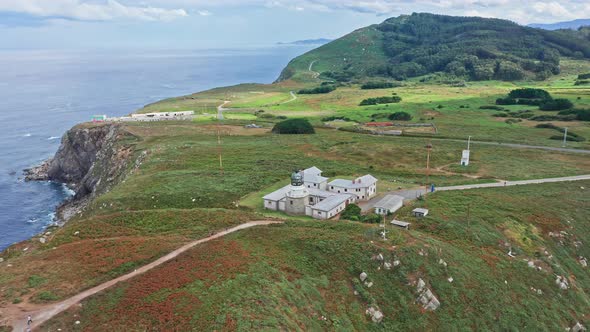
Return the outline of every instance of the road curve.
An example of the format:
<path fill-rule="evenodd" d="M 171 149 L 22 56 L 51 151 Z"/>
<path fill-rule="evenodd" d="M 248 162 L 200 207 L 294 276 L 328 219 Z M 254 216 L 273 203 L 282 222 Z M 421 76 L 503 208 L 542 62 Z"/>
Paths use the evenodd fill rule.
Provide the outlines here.
<path fill-rule="evenodd" d="M 297 96 L 294 91 L 290 91 L 291 99 L 280 104 L 284 104 L 289 103 L 293 101 L 297 100 L 298 97 Z"/>
<path fill-rule="evenodd" d="M 224 103 L 218 106 L 217 109 L 218 112 L 217 117 L 218 120 L 224 120 L 223 111 L 228 109 L 226 109 L 223 107 L 232 101 L 224 101 Z"/>
<path fill-rule="evenodd" d="M 18 321 L 12 321 L 13 332 L 23 332 L 27 330 L 26 318 L 30 315 L 34 321 L 30 328 L 35 329 L 50 319 L 87 298 L 113 286 L 118 283 L 127 280 L 144 273 L 173 259 L 185 252 L 198 245 L 224 236 L 237 231 L 257 226 L 277 224 L 281 224 L 281 221 L 273 221 L 268 220 L 264 221 L 251 221 L 225 230 L 208 237 L 191 242 L 160 258 L 151 263 L 139 268 L 132 272 L 109 281 L 89 289 L 63 301 L 56 303 L 47 305 L 30 312 L 21 311 L 21 317 L 13 317 Z"/>

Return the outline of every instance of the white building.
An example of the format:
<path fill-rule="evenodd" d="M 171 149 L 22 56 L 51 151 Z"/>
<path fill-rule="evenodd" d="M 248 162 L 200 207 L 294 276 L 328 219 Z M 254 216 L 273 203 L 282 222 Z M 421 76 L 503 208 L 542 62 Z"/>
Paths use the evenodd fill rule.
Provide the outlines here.
<path fill-rule="evenodd" d="M 322 176 L 322 171 L 316 167 L 313 167 L 305 170 L 293 173 L 291 177 L 291 184 L 284 187 L 263 197 L 265 208 L 270 210 L 281 211 L 294 215 L 306 215 L 318 219 L 329 219 L 334 217 L 341 213 L 345 208 L 349 204 L 355 203 L 359 200 L 359 196 L 352 192 L 341 192 L 330 190 L 328 184 L 328 178 Z M 369 187 L 373 186 L 376 192 L 376 179 L 369 175 L 364 177 L 367 182 L 367 186 L 362 193 L 370 191 Z M 368 181 L 369 177 L 375 181 Z"/>
<path fill-rule="evenodd" d="M 131 114 L 131 116 L 122 117 L 108 118 L 108 121 L 119 122 L 149 122 L 153 121 L 174 120 L 187 120 L 192 119 L 194 115 L 194 111 L 178 111 L 176 112 L 169 112 L 147 113 L 143 113 Z"/>
<path fill-rule="evenodd" d="M 377 179 L 370 175 L 366 175 L 353 180 L 336 179 L 328 184 L 328 190 L 333 192 L 347 194 L 353 194 L 357 196 L 358 200 L 365 201 L 369 200 L 377 194 Z"/>
<path fill-rule="evenodd" d="M 403 207 L 404 198 L 400 196 L 396 195 L 388 195 L 384 197 L 374 205 L 374 209 L 376 214 L 385 215 L 396 212 L 398 210 Z"/>

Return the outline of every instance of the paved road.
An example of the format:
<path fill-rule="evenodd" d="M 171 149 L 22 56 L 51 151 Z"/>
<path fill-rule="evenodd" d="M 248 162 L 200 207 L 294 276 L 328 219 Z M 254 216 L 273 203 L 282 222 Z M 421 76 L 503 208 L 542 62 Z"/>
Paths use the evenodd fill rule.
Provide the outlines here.
<path fill-rule="evenodd" d="M 435 191 L 444 191 L 463 190 L 487 188 L 507 187 L 512 186 L 535 184 L 577 181 L 590 180 L 590 175 L 581 175 L 578 176 L 538 179 L 514 181 L 502 181 L 491 183 L 440 187 L 435 188 Z M 403 190 L 389 192 L 374 198 L 367 202 L 360 203 L 359 205 L 364 212 L 368 211 L 373 208 L 376 203 L 385 195 L 389 194 L 402 196 L 406 200 L 412 200 L 416 199 L 420 196 L 427 194 L 426 188 L 422 187 L 423 188 L 418 188 Z"/>
<path fill-rule="evenodd" d="M 499 187 L 514 186 L 532 184 L 550 183 L 561 182 L 577 181 L 586 180 L 590 180 L 590 175 L 580 175 L 582 176 L 577 176 L 554 178 L 538 179 L 532 180 L 510 181 L 506 181 L 494 183 L 490 183 L 467 185 L 454 186 L 442 187 L 436 188 L 436 191 L 466 190 L 471 189 L 488 188 Z"/>
<path fill-rule="evenodd" d="M 26 317 L 31 314 L 33 321 L 31 329 L 35 329 L 58 314 L 79 303 L 86 298 L 113 286 L 119 282 L 128 280 L 136 276 L 144 273 L 177 257 L 179 255 L 198 245 L 224 236 L 237 231 L 257 226 L 276 224 L 283 223 L 280 221 L 252 221 L 234 227 L 205 238 L 191 242 L 168 254 L 151 263 L 137 269 L 135 271 L 104 283 L 58 303 L 37 307 L 35 311 L 20 310 L 17 317 L 10 317 L 8 322 L 12 324 L 14 332 L 23 332 L 27 330 Z"/>
<path fill-rule="evenodd" d="M 536 149 L 543 150 L 560 152 L 575 153 L 590 154 L 590 150 L 577 149 L 569 148 L 553 147 L 545 146 L 538 146 L 522 144 L 508 143 L 495 142 L 479 141 L 473 141 L 472 139 L 471 144 L 474 145 L 480 144 L 483 145 L 491 145 L 496 146 L 516 148 L 529 149 Z M 432 140 L 440 140 L 461 142 L 465 142 L 465 140 L 456 139 L 448 138 L 432 138 Z"/>
<path fill-rule="evenodd" d="M 218 120 L 224 120 L 223 111 L 227 110 L 229 110 L 223 107 L 232 101 L 224 101 L 224 103 L 218 106 L 217 109 L 218 112 L 217 117 Z"/>

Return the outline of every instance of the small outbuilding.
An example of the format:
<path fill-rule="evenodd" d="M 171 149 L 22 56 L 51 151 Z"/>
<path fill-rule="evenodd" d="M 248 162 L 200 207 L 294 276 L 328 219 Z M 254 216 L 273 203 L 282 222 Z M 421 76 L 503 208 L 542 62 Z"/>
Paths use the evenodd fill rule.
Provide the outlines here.
<path fill-rule="evenodd" d="M 412 211 L 412 215 L 416 217 L 420 218 L 424 217 L 428 215 L 429 211 L 428 209 L 421 208 L 417 208 Z"/>
<path fill-rule="evenodd" d="M 391 221 L 391 224 L 398 227 L 403 228 L 407 230 L 409 230 L 411 223 L 397 220 L 396 221 L 395 219 Z"/>
<path fill-rule="evenodd" d="M 393 213 L 400 209 L 403 205 L 404 198 L 400 196 L 396 195 L 387 195 L 380 200 L 380 201 L 375 204 L 374 209 L 376 214 L 382 215 L 386 215 L 390 213 Z"/>

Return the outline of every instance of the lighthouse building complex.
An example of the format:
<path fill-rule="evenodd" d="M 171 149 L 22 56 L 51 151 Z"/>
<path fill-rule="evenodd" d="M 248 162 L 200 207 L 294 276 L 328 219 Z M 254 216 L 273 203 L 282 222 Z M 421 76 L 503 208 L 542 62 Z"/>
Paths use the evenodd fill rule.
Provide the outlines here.
<path fill-rule="evenodd" d="M 366 175 L 353 180 L 348 180 L 338 179 L 328 182 L 328 178 L 322 176 L 322 171 L 316 167 L 294 172 L 291 177 L 291 184 L 284 187 L 274 192 L 264 196 L 264 207 L 269 210 L 282 211 L 288 214 L 295 215 L 307 215 L 317 219 L 329 219 L 334 217 L 341 213 L 348 204 L 369 200 L 377 194 L 377 179 L 370 175 Z"/>

